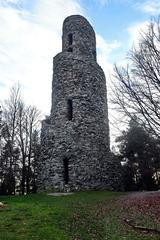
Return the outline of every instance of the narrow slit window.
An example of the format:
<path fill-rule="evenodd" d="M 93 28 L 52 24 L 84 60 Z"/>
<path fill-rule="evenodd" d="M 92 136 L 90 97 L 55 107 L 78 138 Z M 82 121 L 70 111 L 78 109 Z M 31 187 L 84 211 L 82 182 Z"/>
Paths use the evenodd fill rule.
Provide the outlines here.
<path fill-rule="evenodd" d="M 69 46 L 72 45 L 73 41 L 73 35 L 71 34 L 68 35 L 68 40 Z"/>
<path fill-rule="evenodd" d="M 68 34 L 68 52 L 73 52 L 72 44 L 73 42 L 73 35 L 72 34 Z"/>
<path fill-rule="evenodd" d="M 68 99 L 67 104 L 67 116 L 69 121 L 71 121 L 73 117 L 73 104 L 71 99 Z"/>
<path fill-rule="evenodd" d="M 68 167 L 69 163 L 69 162 L 68 158 L 66 158 L 63 160 L 64 168 L 64 183 L 67 184 L 68 184 L 69 180 L 69 167 L 68 169 L 69 165 Z"/>

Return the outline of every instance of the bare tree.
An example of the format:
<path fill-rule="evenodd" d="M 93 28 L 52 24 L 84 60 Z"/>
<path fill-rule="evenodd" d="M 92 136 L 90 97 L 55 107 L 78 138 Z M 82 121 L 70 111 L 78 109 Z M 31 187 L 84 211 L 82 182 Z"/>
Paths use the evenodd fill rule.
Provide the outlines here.
<path fill-rule="evenodd" d="M 22 194 L 31 192 L 30 191 L 32 179 L 32 173 L 33 165 L 36 169 L 35 163 L 33 163 L 35 159 L 32 156 L 33 147 L 35 150 L 35 144 L 33 145 L 33 135 L 36 130 L 38 134 L 40 119 L 40 113 L 35 106 L 27 106 L 24 102 L 21 97 L 20 91 L 20 87 L 21 86 L 17 85 L 11 88 L 10 96 L 8 100 L 4 102 L 3 107 L 3 125 L 2 132 L 5 143 L 3 148 L 3 152 L 1 160 L 4 176 L 2 180 L 3 183 L 6 177 L 7 183 L 10 187 L 9 179 L 14 179 L 14 183 L 19 185 Z M 12 189 L 9 193 L 13 193 Z M 37 133 L 37 140 L 39 136 Z M 37 155 L 36 157 L 36 163 L 37 161 Z"/>
<path fill-rule="evenodd" d="M 17 159 L 17 148 L 16 141 L 17 127 L 18 121 L 17 123 L 18 109 L 18 105 L 21 100 L 20 89 L 20 87 L 18 83 L 17 85 L 13 86 L 10 91 L 10 95 L 8 99 L 2 104 L 3 116 L 3 126 L 2 131 L 4 142 L 4 148 L 2 160 L 4 181 L 5 179 L 9 179 L 7 181 L 9 188 L 13 190 L 7 190 L 8 194 L 13 192 L 14 191 L 15 193 L 15 172 L 17 169 L 17 167 L 19 159 Z M 9 186 L 11 183 L 11 178 L 13 183 L 14 181 L 14 189 Z"/>
<path fill-rule="evenodd" d="M 32 160 L 32 156 L 33 147 L 36 147 L 34 146 L 33 145 L 34 137 L 33 135 L 36 130 L 38 130 L 39 125 L 40 113 L 37 109 L 37 108 L 33 106 L 29 106 L 26 112 L 28 116 L 28 122 L 27 127 L 28 125 L 28 130 L 26 132 L 28 135 L 29 140 L 28 145 L 28 158 L 27 175 L 26 183 L 27 187 L 27 193 L 31 192 L 30 191 L 31 174 L 32 170 L 31 171 Z"/>
<path fill-rule="evenodd" d="M 40 131 L 39 131 L 36 129 L 35 128 L 32 134 L 32 145 L 30 153 L 30 162 L 31 162 L 29 172 L 30 176 L 29 177 L 29 191 L 32 191 L 34 194 L 37 190 L 37 184 L 38 170 L 40 154 L 41 147 L 40 142 Z"/>
<path fill-rule="evenodd" d="M 39 125 L 40 112 L 38 111 L 36 107 L 32 106 L 27 106 L 22 102 L 20 102 L 18 108 L 18 123 L 17 140 L 20 147 L 22 159 L 21 163 L 22 165 L 22 179 L 21 184 L 22 194 L 26 193 L 25 192 L 25 184 L 26 186 L 26 192 L 29 193 L 30 191 L 31 171 L 31 163 L 32 143 L 33 141 L 32 136 L 34 131 L 38 129 Z"/>
<path fill-rule="evenodd" d="M 22 195 L 24 195 L 25 191 L 25 184 L 26 168 L 26 164 L 27 146 L 28 138 L 26 138 L 25 130 L 26 128 L 25 124 L 26 124 L 25 107 L 24 103 L 23 102 L 19 102 L 18 107 L 18 117 L 17 122 L 18 120 L 17 135 L 17 141 L 20 148 L 21 154 L 22 174 L 21 172 L 21 187 Z"/>
<path fill-rule="evenodd" d="M 129 57 L 130 63 L 126 68 L 122 67 L 122 68 L 115 66 L 115 81 L 112 94 L 112 101 L 115 105 L 114 104 L 115 108 L 125 115 L 132 119 L 136 114 L 136 119 L 138 119 L 141 124 L 148 128 L 148 130 L 157 135 L 159 135 L 160 131 L 160 18 L 153 18 L 148 25 L 147 31 L 141 33 L 141 39 L 139 42 L 138 46 L 133 48 L 129 53 Z"/>

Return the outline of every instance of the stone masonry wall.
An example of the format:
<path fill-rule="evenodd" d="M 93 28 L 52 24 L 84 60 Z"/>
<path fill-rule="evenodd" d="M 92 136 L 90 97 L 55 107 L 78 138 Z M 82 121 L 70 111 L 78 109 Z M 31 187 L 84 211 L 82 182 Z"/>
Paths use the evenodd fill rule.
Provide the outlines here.
<path fill-rule="evenodd" d="M 95 34 L 93 29 L 86 19 L 78 15 L 68 17 L 64 22 L 63 29 L 63 35 L 62 52 L 54 57 L 53 66 L 52 97 L 51 115 L 42 123 L 41 144 L 41 160 L 39 166 L 39 189 L 42 190 L 52 188 L 65 191 L 70 190 L 74 191 L 88 189 L 111 189 L 116 188 L 118 180 L 114 171 L 114 164 L 112 156 L 110 152 L 109 143 L 109 130 L 108 115 L 106 81 L 103 71 L 96 61 L 96 49 Z"/>

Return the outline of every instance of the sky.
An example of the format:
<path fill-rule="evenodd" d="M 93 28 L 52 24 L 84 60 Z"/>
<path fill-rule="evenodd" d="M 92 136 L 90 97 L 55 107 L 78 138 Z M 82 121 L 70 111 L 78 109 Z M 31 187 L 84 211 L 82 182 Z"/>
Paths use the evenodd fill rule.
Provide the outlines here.
<path fill-rule="evenodd" d="M 98 60 L 106 75 L 107 85 L 109 89 L 112 76 L 114 63 L 125 66 L 126 62 L 127 51 L 132 47 L 133 43 L 137 44 L 139 37 L 139 32 L 145 29 L 151 17 L 160 14 L 160 0 L 67 0 L 0 0 L 0 102 L 8 97 L 11 86 L 16 83 L 20 83 L 25 103 L 37 106 L 45 116 L 49 114 L 51 106 L 51 99 L 52 67 L 53 58 L 57 53 L 61 52 L 62 23 L 67 16 L 74 14 L 80 14 L 87 18 L 93 27 L 96 33 Z"/>

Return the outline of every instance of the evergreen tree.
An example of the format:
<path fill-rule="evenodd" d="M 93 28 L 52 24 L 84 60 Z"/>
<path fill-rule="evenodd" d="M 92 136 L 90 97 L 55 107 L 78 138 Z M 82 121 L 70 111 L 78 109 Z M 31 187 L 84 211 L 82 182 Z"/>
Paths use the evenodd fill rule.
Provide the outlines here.
<path fill-rule="evenodd" d="M 156 174 L 159 170 L 159 166 L 155 167 L 155 163 L 159 162 L 159 157 L 160 149 L 156 139 L 148 134 L 148 132 L 134 119 L 129 122 L 129 126 L 128 130 L 123 132 L 121 136 L 116 139 L 116 141 L 119 142 L 118 148 L 119 147 L 120 156 L 119 156 L 123 164 L 123 172 L 125 188 L 127 190 L 133 190 L 140 189 L 151 190 L 155 188 L 156 184 L 156 180 L 158 180 Z"/>

